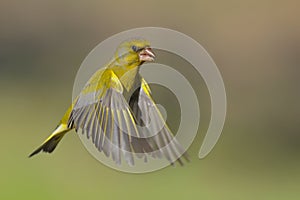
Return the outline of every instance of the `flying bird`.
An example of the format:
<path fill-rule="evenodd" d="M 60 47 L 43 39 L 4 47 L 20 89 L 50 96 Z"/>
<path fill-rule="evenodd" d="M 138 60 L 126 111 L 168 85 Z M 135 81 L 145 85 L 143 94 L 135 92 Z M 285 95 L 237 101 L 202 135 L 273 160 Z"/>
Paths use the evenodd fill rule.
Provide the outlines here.
<path fill-rule="evenodd" d="M 177 161 L 183 166 L 182 156 L 188 161 L 188 156 L 183 148 L 176 139 L 168 127 L 152 97 L 150 88 L 139 72 L 141 65 L 146 62 L 151 62 L 155 60 L 155 55 L 148 41 L 144 40 L 130 40 L 120 44 L 115 53 L 112 60 L 104 67 L 95 72 L 85 85 L 78 96 L 74 100 L 60 121 L 57 127 L 49 137 L 32 153 L 28 156 L 30 157 L 42 151 L 50 153 L 54 150 L 66 133 L 73 129 L 77 132 L 81 131 L 87 138 L 91 140 L 98 151 L 103 152 L 108 158 L 110 155 L 116 164 L 121 164 L 122 158 L 132 167 L 135 162 L 135 157 L 147 160 L 147 157 L 160 158 L 166 158 L 172 165 Z"/>

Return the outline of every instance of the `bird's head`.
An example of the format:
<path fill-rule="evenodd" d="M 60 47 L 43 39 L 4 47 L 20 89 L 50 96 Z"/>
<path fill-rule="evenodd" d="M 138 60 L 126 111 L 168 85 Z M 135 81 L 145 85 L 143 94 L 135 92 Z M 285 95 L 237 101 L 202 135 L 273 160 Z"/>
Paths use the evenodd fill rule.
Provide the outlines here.
<path fill-rule="evenodd" d="M 148 41 L 144 40 L 129 40 L 131 41 L 127 41 L 120 44 L 116 51 L 115 56 L 117 63 L 121 66 L 125 66 L 129 68 L 133 68 L 138 66 L 145 62 L 149 62 L 154 61 L 155 55 L 150 47 L 150 43 Z"/>

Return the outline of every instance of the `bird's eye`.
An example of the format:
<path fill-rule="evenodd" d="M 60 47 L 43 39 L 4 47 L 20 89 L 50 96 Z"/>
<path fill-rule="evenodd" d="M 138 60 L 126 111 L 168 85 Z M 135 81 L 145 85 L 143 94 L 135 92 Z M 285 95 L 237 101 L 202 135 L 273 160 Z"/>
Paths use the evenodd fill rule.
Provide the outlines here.
<path fill-rule="evenodd" d="M 134 45 L 131 46 L 133 47 L 131 47 L 133 51 L 137 52 L 138 51 L 138 47 Z"/>

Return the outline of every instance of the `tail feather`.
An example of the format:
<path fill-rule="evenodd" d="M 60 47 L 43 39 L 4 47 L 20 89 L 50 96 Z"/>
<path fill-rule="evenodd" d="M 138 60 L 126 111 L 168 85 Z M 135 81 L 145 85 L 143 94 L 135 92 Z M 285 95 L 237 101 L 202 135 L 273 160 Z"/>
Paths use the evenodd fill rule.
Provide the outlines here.
<path fill-rule="evenodd" d="M 45 152 L 49 153 L 53 152 L 53 151 L 57 146 L 60 141 L 63 137 L 67 131 L 71 130 L 69 129 L 68 129 L 66 125 L 59 125 L 55 130 L 46 140 L 43 144 L 32 153 L 28 156 L 31 157 L 38 153 L 42 151 Z"/>

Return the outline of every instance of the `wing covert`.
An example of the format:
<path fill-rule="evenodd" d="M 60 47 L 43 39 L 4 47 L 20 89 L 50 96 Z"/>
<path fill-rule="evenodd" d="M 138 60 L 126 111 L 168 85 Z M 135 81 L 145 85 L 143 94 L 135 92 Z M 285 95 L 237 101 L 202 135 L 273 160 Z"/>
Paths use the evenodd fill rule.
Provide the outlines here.
<path fill-rule="evenodd" d="M 146 159 L 148 155 L 157 158 L 165 157 L 170 163 L 174 163 L 177 159 L 181 165 L 183 163 L 180 159 L 181 155 L 186 156 L 182 148 L 176 140 L 165 123 L 151 96 L 150 88 L 145 81 L 141 79 L 141 85 L 139 90 L 133 94 L 128 104 L 123 95 L 123 88 L 122 84 L 114 72 L 110 69 L 105 69 L 94 74 L 75 101 L 69 119 L 68 124 L 76 129 L 76 131 L 80 130 L 89 139 L 91 139 L 96 148 L 108 157 L 110 156 L 117 164 L 121 164 L 121 156 L 130 165 L 134 165 L 134 155 L 140 158 Z M 150 123 L 151 127 L 144 126 Z"/>

